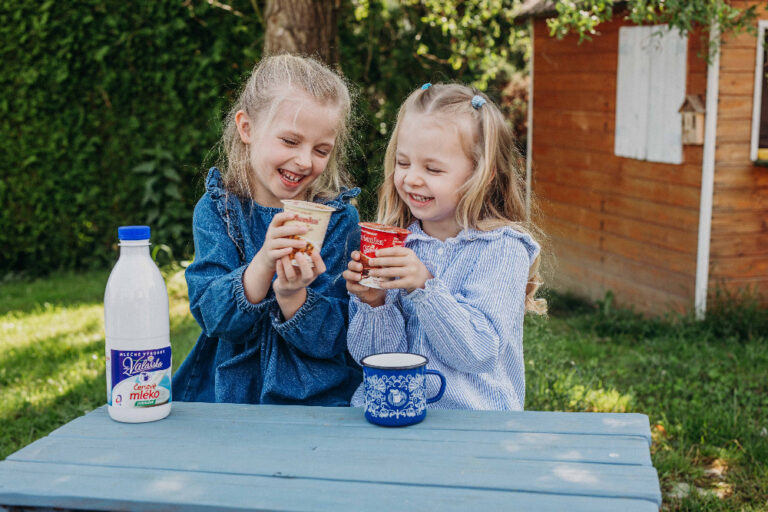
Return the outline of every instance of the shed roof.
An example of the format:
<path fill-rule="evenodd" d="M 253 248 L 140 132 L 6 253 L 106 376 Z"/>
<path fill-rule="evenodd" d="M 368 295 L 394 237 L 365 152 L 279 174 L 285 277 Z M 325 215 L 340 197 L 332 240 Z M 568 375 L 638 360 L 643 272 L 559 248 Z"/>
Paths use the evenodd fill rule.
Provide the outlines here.
<path fill-rule="evenodd" d="M 705 111 L 704 103 L 700 95 L 686 95 L 685 100 L 677 112 L 690 111 L 700 113 L 704 113 Z"/>

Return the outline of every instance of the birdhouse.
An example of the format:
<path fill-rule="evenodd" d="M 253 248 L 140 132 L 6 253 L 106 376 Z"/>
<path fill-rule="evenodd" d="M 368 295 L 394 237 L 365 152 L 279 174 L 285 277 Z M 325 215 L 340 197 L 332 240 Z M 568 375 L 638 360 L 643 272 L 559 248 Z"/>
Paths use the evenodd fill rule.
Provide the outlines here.
<path fill-rule="evenodd" d="M 704 133 L 705 111 L 703 100 L 700 95 L 687 95 L 679 111 L 682 115 L 682 144 L 702 145 L 704 140 Z"/>

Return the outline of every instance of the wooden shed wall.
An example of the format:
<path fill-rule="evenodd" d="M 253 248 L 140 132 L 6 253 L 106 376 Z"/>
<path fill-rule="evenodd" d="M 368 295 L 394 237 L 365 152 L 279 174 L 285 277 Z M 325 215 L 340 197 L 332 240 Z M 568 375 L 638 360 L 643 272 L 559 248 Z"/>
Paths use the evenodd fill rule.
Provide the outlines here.
<path fill-rule="evenodd" d="M 710 256 L 710 272 L 709 287 L 710 293 L 719 288 L 730 291 L 751 288 L 768 297 L 768 168 L 753 165 L 750 159 L 751 130 L 757 39 L 753 33 L 724 37 L 720 60 L 719 96 Z M 736 6 L 758 5 L 758 18 L 767 19 L 768 15 L 763 9 L 764 2 L 732 2 Z"/>
<path fill-rule="evenodd" d="M 607 290 L 612 290 L 617 302 L 634 305 L 637 310 L 652 313 L 674 310 L 690 310 L 693 306 L 695 282 L 702 155 L 702 146 L 684 146 L 684 164 L 662 164 L 614 156 L 614 134 L 618 48 L 618 30 L 625 22 L 615 21 L 599 26 L 601 34 L 578 46 L 575 36 L 559 40 L 550 37 L 544 19 L 534 20 L 534 81 L 532 170 L 533 190 L 541 206 L 543 228 L 550 237 L 550 248 L 555 260 L 548 284 L 559 290 L 569 290 L 593 299 L 603 298 Z M 697 56 L 701 46 L 700 36 L 689 37 L 687 93 L 706 95 L 706 62 Z"/>

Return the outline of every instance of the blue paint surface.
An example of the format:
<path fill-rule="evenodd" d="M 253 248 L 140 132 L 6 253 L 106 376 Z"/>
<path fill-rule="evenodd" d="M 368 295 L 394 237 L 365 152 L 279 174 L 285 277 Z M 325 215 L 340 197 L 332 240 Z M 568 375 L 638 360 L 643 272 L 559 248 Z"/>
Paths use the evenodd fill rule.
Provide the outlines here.
<path fill-rule="evenodd" d="M 493 510 L 656 511 L 662 502 L 658 478 L 649 456 L 650 431 L 647 416 L 636 414 L 453 411 L 432 410 L 423 422 L 404 429 L 386 429 L 366 423 L 361 409 L 341 408 L 192 403 L 175 403 L 171 416 L 159 422 L 137 424 L 112 422 L 103 407 L 75 420 L 0 462 L 0 505 L 146 511 L 165 510 Z"/>

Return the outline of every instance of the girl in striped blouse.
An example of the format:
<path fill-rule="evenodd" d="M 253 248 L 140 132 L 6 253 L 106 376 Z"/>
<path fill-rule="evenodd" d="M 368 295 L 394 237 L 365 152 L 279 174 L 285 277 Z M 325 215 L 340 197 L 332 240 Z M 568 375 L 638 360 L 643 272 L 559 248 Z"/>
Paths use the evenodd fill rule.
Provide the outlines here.
<path fill-rule="evenodd" d="M 524 312 L 546 313 L 546 301 L 534 297 L 539 284 L 539 246 L 534 237 L 542 236 L 536 227 L 526 219 L 523 172 L 512 132 L 500 110 L 486 96 L 466 86 L 454 84 L 426 84 L 407 98 L 398 114 L 397 122 L 385 154 L 385 179 L 380 191 L 378 222 L 410 229 L 405 246 L 379 250 L 371 262 L 371 275 L 386 278 L 382 290 L 362 286 L 360 254 L 354 251 L 344 275 L 351 298 L 347 348 L 357 361 L 370 354 L 384 352 L 410 352 L 426 355 L 430 366 L 446 375 L 447 387 L 443 398 L 430 406 L 437 408 L 489 410 L 523 410 L 525 389 L 522 337 Z M 362 385 L 353 396 L 352 406 L 363 406 L 365 399 Z M 436 389 L 427 389 L 427 396 L 435 395 Z M 428 386 L 437 385 L 429 378 Z"/>

